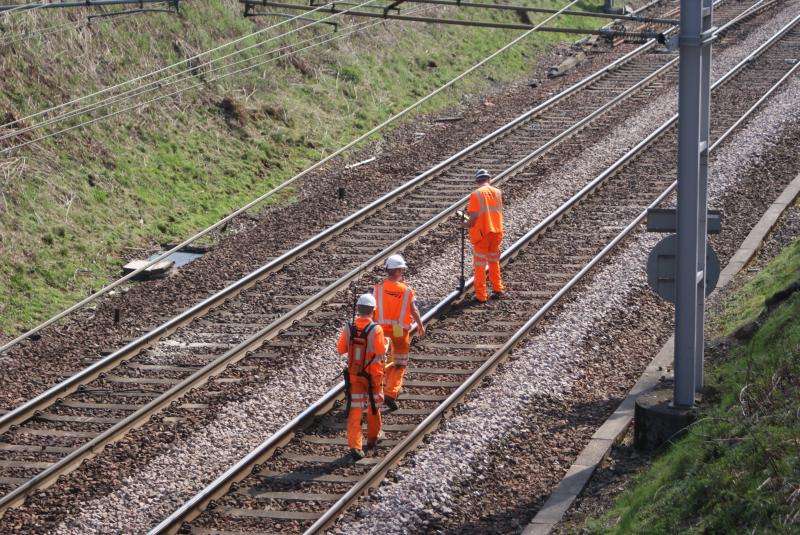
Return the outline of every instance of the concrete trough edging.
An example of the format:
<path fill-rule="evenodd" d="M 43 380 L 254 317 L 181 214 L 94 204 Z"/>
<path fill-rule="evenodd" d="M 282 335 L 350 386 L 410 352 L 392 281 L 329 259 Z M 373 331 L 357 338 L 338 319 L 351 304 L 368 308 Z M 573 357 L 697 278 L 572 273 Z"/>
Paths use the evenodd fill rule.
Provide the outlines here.
<path fill-rule="evenodd" d="M 672 363 L 674 344 L 674 336 L 669 339 L 650 363 L 634 386 L 612 415 L 600 426 L 541 508 L 525 529 L 522 535 L 548 535 L 561 520 L 588 482 L 597 467 L 606 457 L 614 444 L 624 436 L 633 419 L 636 399 L 642 394 L 653 390 Z M 717 287 L 721 288 L 728 284 L 733 278 L 753 257 L 779 218 L 800 194 L 800 174 L 798 174 L 777 199 L 772 203 L 732 257 L 720 275 Z"/>

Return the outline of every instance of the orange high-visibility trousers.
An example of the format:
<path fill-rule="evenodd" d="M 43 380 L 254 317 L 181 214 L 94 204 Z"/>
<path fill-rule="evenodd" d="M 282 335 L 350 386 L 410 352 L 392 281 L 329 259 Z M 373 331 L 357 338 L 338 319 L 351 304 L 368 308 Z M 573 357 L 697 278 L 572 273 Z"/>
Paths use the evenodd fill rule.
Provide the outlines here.
<path fill-rule="evenodd" d="M 410 344 L 410 334 L 406 333 L 401 337 L 391 337 L 390 351 L 391 365 L 386 368 L 386 378 L 385 395 L 396 399 L 402 387 L 403 379 L 409 362 Z M 391 333 L 391 329 L 385 329 L 384 332 Z"/>
<path fill-rule="evenodd" d="M 376 442 L 381 429 L 381 408 L 383 404 L 383 397 L 382 388 L 383 374 L 370 376 L 377 413 L 373 413 L 369 399 L 367 378 L 354 375 L 350 375 L 351 391 L 351 403 L 347 423 L 347 436 L 348 446 L 352 449 L 362 449 L 362 414 L 366 413 L 367 427 L 367 442 Z"/>
<path fill-rule="evenodd" d="M 491 284 L 494 292 L 503 292 L 505 289 L 502 280 L 499 261 L 500 259 L 500 246 L 503 235 L 500 233 L 489 233 L 484 235 L 480 241 L 473 243 L 474 283 L 475 294 L 477 299 L 485 302 L 488 298 L 485 270 L 488 265 Z"/>

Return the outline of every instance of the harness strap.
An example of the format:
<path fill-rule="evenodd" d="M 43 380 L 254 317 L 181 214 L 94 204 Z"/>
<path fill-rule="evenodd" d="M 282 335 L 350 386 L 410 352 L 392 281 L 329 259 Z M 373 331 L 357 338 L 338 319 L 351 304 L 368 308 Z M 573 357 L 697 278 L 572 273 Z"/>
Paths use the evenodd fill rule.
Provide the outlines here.
<path fill-rule="evenodd" d="M 349 415 L 352 404 L 352 398 L 353 398 L 351 385 L 350 380 L 349 367 L 344 367 L 343 371 L 346 399 L 346 405 L 344 413 L 346 419 Z"/>

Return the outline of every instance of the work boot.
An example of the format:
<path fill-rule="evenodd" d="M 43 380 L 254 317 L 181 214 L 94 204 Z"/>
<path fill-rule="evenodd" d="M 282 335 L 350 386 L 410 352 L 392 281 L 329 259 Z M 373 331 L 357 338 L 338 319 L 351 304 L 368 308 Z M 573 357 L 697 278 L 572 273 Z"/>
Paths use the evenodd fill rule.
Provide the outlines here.
<path fill-rule="evenodd" d="M 504 299 L 506 296 L 505 292 L 494 292 L 491 294 L 491 298 L 494 299 Z"/>
<path fill-rule="evenodd" d="M 378 440 L 376 439 L 376 440 L 371 442 L 367 442 L 365 449 L 365 451 L 377 450 Z"/>
<path fill-rule="evenodd" d="M 388 409 L 386 413 L 395 411 L 399 408 L 395 399 L 395 398 L 389 396 L 385 396 L 384 399 L 385 404 Z"/>
<path fill-rule="evenodd" d="M 358 461 L 364 458 L 365 458 L 365 454 L 363 450 L 354 448 L 350 450 L 351 457 L 352 457 L 354 461 Z"/>

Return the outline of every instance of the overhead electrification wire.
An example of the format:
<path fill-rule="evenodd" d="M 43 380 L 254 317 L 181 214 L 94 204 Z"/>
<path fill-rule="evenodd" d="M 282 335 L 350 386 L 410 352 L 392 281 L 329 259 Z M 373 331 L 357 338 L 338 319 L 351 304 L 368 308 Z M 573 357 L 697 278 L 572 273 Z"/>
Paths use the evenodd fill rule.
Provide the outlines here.
<path fill-rule="evenodd" d="M 114 85 L 44 110 L 32 114 L 1 125 L 0 128 L 9 128 L 21 122 L 27 122 L 35 118 L 109 92 L 157 75 L 229 47 L 284 25 L 302 18 L 331 6 L 332 2 L 317 6 L 294 17 L 283 20 L 277 23 L 240 37 L 228 42 L 172 64 Z"/>
<path fill-rule="evenodd" d="M 561 8 L 558 12 L 546 18 L 496 51 L 444 84 L 348 143 L 281 184 L 238 209 L 222 219 L 153 259 L 143 266 L 94 293 L 85 299 L 0 347 L 0 354 L 76 310 L 95 300 L 109 291 L 132 278 L 153 265 L 217 229 L 286 188 L 298 180 L 332 160 L 406 115 L 443 91 L 526 38 L 542 26 L 581 0 L 573 0 Z"/>
<path fill-rule="evenodd" d="M 314 47 L 337 39 L 335 36 L 324 40 L 319 43 L 306 46 L 294 51 L 285 53 L 277 57 L 270 58 L 206 80 L 202 82 L 161 95 L 145 101 L 134 104 L 56 131 L 18 144 L 1 150 L 0 154 L 21 148 L 74 130 L 79 129 L 104 120 L 154 103 L 180 94 L 193 89 L 204 87 L 207 83 L 218 81 L 224 78 L 245 72 Z M 237 61 L 233 65 L 249 62 L 249 59 Z M 215 69 L 219 70 L 231 67 L 232 65 L 226 65 Z M 277 52 L 273 50 L 260 56 Z M 290 45 L 283 48 L 289 49 L 296 45 Z"/>
<path fill-rule="evenodd" d="M 0 46 L 5 46 L 19 42 L 25 41 L 40 36 L 48 35 L 65 31 L 71 29 L 77 29 L 87 24 L 87 21 L 81 21 L 77 23 L 70 23 L 33 30 L 20 32 L 8 35 L 4 35 L 0 42 Z"/>
<path fill-rule="evenodd" d="M 178 72 L 133 88 L 78 109 L 72 110 L 26 127 L 16 129 L 0 137 L 0 141 L 18 137 L 29 132 L 93 111 L 110 106 L 118 101 L 122 101 L 187 80 L 196 78 L 195 74 L 205 67 L 243 53 L 273 41 L 280 39 L 322 23 L 340 15 L 346 15 L 349 11 L 372 3 L 377 0 L 368 0 L 345 11 L 335 13 L 246 47 L 200 64 L 192 65 L 182 71 Z M 0 155 L 33 143 L 73 129 L 68 128 L 57 132 L 2 149 L 0 149 Z M 273 52 L 268 51 L 222 67 L 239 64 Z M 97 121 L 87 121 L 81 125 L 91 124 Z M 181 79 L 173 80 L 182 75 L 187 75 Z M 102 117 L 109 117 L 117 114 L 113 113 Z M 220 70 L 219 66 L 211 71 Z M 1 128 L 8 125 L 0 125 Z"/>
<path fill-rule="evenodd" d="M 29 7 L 25 4 L 20 4 L 22 5 L 0 12 L 0 16 L 11 14 L 15 14 L 19 11 L 24 10 L 28 12 L 31 12 L 37 9 L 40 9 L 44 5 L 40 5 L 35 7 Z"/>

